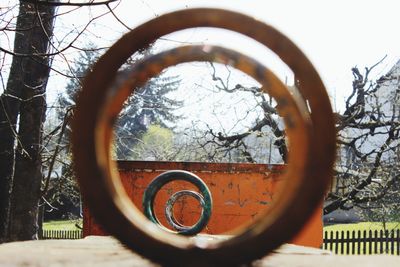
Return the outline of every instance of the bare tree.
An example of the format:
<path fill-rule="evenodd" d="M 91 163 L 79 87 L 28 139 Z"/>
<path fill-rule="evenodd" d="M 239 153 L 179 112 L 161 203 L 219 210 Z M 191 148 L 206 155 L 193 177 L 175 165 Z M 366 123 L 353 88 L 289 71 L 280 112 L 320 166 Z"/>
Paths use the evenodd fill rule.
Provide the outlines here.
<path fill-rule="evenodd" d="M 65 53 L 70 49 L 80 49 L 76 45 L 77 41 L 83 34 L 89 24 L 102 15 L 113 12 L 110 4 L 117 0 L 103 1 L 84 1 L 40 0 L 35 1 L 21 0 L 19 3 L 2 10 L 0 32 L 2 40 L 11 40 L 14 36 L 14 45 L 4 46 L 5 41 L 0 48 L 2 73 L 8 73 L 8 80 L 6 86 L 2 75 L 3 92 L 0 98 L 0 222 L 0 242 L 8 240 L 25 240 L 37 238 L 38 224 L 38 209 L 39 201 L 43 195 L 41 188 L 44 176 L 42 163 L 43 139 L 43 125 L 46 115 L 46 89 L 50 70 L 69 76 L 51 66 L 55 55 L 66 60 Z M 67 6 L 79 8 L 94 5 L 107 5 L 108 11 L 90 19 L 86 25 L 67 34 L 66 38 L 54 39 L 54 27 L 56 17 L 61 15 L 56 12 L 58 7 Z M 12 57 L 10 70 L 6 70 L 8 62 L 8 57 Z"/>
<path fill-rule="evenodd" d="M 356 67 L 351 70 L 354 78 L 351 93 L 346 100 L 345 111 L 341 114 L 337 114 L 338 144 L 340 148 L 340 154 L 336 165 L 337 179 L 334 187 L 328 197 L 329 202 L 324 208 L 324 213 L 328 214 L 337 209 L 350 209 L 355 206 L 366 208 L 370 203 L 383 199 L 393 193 L 393 189 L 398 188 L 400 174 L 399 169 L 399 159 L 400 103 L 399 99 L 400 89 L 400 66 L 399 62 L 385 75 L 374 81 L 370 79 L 371 71 L 383 61 L 383 59 L 376 64 L 361 71 Z"/>
<path fill-rule="evenodd" d="M 386 198 L 393 198 L 398 192 L 400 172 L 399 160 L 400 146 L 399 140 L 400 120 L 400 62 L 387 74 L 375 81 L 370 79 L 371 73 L 384 59 L 362 71 L 356 67 L 351 70 L 354 78 L 351 90 L 345 102 L 345 111 L 336 113 L 336 127 L 338 134 L 339 155 L 336 164 L 336 175 L 333 187 L 328 195 L 326 204 L 324 208 L 324 214 L 328 214 L 337 209 L 350 209 L 355 206 L 366 208 L 371 207 L 371 203 L 379 201 L 383 203 Z M 272 136 L 273 140 L 271 149 L 278 150 L 284 163 L 286 162 L 287 152 L 284 127 L 270 98 L 262 93 L 259 86 L 245 86 L 241 84 L 229 85 L 231 79 L 230 75 L 217 75 L 215 66 L 211 64 L 211 77 L 214 82 L 213 90 L 222 91 L 228 94 L 245 92 L 250 96 L 257 99 L 257 105 L 262 111 L 259 116 L 254 119 L 250 127 L 246 127 L 232 134 L 219 130 L 215 130 L 215 125 L 209 126 L 207 131 L 197 141 L 202 148 L 212 145 L 215 149 L 209 150 L 214 153 L 211 158 L 215 155 L 216 151 L 222 151 L 226 153 L 239 150 L 242 158 L 249 162 L 268 163 L 254 156 L 258 144 L 253 140 L 268 135 Z M 237 122 L 251 117 L 237 117 Z"/>
<path fill-rule="evenodd" d="M 7 42 L 2 42 L 0 48 L 0 74 L 3 90 L 0 101 L 0 241 L 30 239 L 37 238 L 38 205 L 48 187 L 54 165 L 57 160 L 56 154 L 63 150 L 59 140 L 65 132 L 67 117 L 44 135 L 43 128 L 47 107 L 45 96 L 50 71 L 75 80 L 79 83 L 80 78 L 73 71 L 61 71 L 54 62 L 56 58 L 64 61 L 65 65 L 71 70 L 68 52 L 84 49 L 79 46 L 79 40 L 84 36 L 91 24 L 109 13 L 122 27 L 130 29 L 112 12 L 121 0 L 21 0 L 5 9 L 0 15 L 0 40 L 10 40 L 7 47 Z M 375 81 L 370 81 L 370 74 L 375 65 L 362 72 L 356 66 L 352 71 L 354 78 L 352 89 L 345 105 L 345 111 L 337 114 L 338 145 L 343 148 L 337 166 L 337 182 L 333 191 L 329 195 L 329 202 L 324 211 L 328 213 L 338 208 L 347 209 L 355 205 L 362 206 L 372 201 L 381 200 L 393 194 L 399 179 L 398 165 L 399 103 L 398 75 L 386 75 Z M 259 162 L 267 154 L 257 155 L 255 148 L 260 146 L 257 140 L 268 135 L 268 145 L 281 159 L 275 162 L 286 162 L 287 152 L 286 137 L 282 121 L 275 109 L 276 103 L 262 92 L 258 85 L 246 85 L 238 82 L 231 85 L 230 72 L 223 78 L 217 74 L 217 69 L 211 63 L 210 72 L 213 83 L 211 90 L 229 95 L 240 93 L 256 101 L 252 108 L 258 116 L 253 116 L 251 112 L 238 116 L 235 125 L 251 120 L 250 124 L 235 130 L 219 128 L 206 124 L 201 130 L 195 122 L 185 142 L 185 150 L 199 158 L 214 162 L 225 158 L 248 162 Z M 91 8 L 96 6 L 106 7 L 104 12 L 99 12 L 87 18 L 87 22 L 80 27 L 70 28 L 63 37 L 56 36 L 55 22 L 56 18 L 83 8 Z M 394 83 L 395 90 L 389 96 L 382 93 L 386 83 Z M 187 159 L 180 151 L 174 151 L 174 158 Z M 54 145 L 44 147 L 43 140 Z M 271 163 L 271 151 L 268 158 L 264 163 Z M 191 145 L 198 146 L 195 150 L 191 149 Z M 50 146 L 52 151 L 46 151 Z M 65 11 L 62 7 L 70 8 Z"/>
<path fill-rule="evenodd" d="M 216 125 L 212 125 L 206 121 L 193 123 L 189 132 L 198 132 L 193 138 L 195 143 L 207 154 L 207 161 L 217 161 L 224 160 L 240 162 L 259 163 L 286 162 L 287 158 L 287 148 L 285 140 L 285 134 L 283 121 L 276 110 L 276 102 L 268 95 L 264 93 L 257 82 L 248 77 L 245 79 L 235 79 L 235 76 L 239 76 L 237 71 L 227 66 L 223 66 L 209 62 L 209 67 L 211 79 L 211 83 L 207 83 L 208 88 L 203 88 L 203 90 L 208 90 L 217 95 L 232 95 L 232 99 L 226 96 L 227 101 L 223 101 L 213 103 L 214 107 L 209 107 L 215 117 L 221 117 L 221 122 L 229 118 L 234 118 L 235 122 L 230 126 Z M 221 110 L 215 110 L 217 107 L 223 107 L 229 115 L 222 118 Z M 279 159 L 275 159 L 271 162 L 271 156 L 274 151 L 276 155 L 279 155 Z M 202 123 L 206 129 L 199 129 Z M 259 153 L 259 147 L 263 147 L 263 151 Z M 207 99 L 202 99 L 199 104 Z M 264 147 L 266 142 L 268 147 Z M 263 144 L 260 143 L 261 139 Z"/>
<path fill-rule="evenodd" d="M 16 27 L 17 32 L 14 43 L 14 55 L 6 90 L 2 96 L 2 104 L 4 108 L 1 113 L 1 120 L 4 126 L 0 135 L 5 137 L 1 141 L 0 149 L 4 158 L 1 162 L 2 178 L 6 188 L 12 187 L 11 196 L 8 196 L 9 189 L 2 197 L 2 203 L 10 199 L 9 210 L 6 203 L 3 207 L 4 215 L 9 213 L 9 221 L 8 230 L 3 220 L 2 225 L 7 231 L 9 240 L 24 239 L 31 239 L 36 232 L 35 225 L 32 221 L 37 219 L 37 208 L 42 176 L 41 167 L 40 146 L 42 138 L 42 126 L 46 108 L 45 91 L 49 73 L 49 57 L 45 56 L 49 48 L 49 38 L 52 34 L 55 12 L 55 8 L 50 6 L 38 6 L 21 2 Z M 16 140 L 17 144 L 14 152 L 14 144 Z M 21 55 L 30 55 L 29 57 Z"/>

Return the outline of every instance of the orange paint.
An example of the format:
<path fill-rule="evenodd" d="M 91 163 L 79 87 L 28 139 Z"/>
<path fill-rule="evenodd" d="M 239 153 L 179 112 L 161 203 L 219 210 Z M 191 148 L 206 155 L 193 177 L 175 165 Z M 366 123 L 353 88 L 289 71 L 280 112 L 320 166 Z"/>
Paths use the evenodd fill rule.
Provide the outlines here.
<path fill-rule="evenodd" d="M 247 164 L 229 163 L 203 163 L 181 162 L 152 162 L 120 161 L 118 163 L 121 179 L 127 193 L 138 208 L 142 210 L 142 201 L 143 193 L 150 181 L 165 171 L 174 169 L 185 170 L 195 173 L 209 186 L 213 200 L 212 215 L 207 227 L 203 232 L 209 234 L 217 234 L 228 233 L 233 230 L 252 223 L 254 219 L 268 209 L 269 204 L 277 197 L 277 192 L 282 181 L 279 176 L 284 170 L 284 165 Z M 322 243 L 322 207 L 317 211 L 297 237 L 293 240 L 293 244 L 315 247 L 320 247 Z M 183 197 L 176 202 L 174 209 L 174 214 L 178 221 L 186 225 L 193 225 L 200 216 L 201 209 L 197 201 L 189 197 Z M 196 190 L 194 186 L 186 182 L 177 181 L 165 185 L 157 195 L 155 202 L 155 211 L 156 215 L 163 225 L 168 226 L 164 215 L 165 203 L 170 196 L 177 191 L 188 189 Z M 85 207 L 84 212 L 84 235 L 105 235 L 104 231 L 94 221 Z"/>

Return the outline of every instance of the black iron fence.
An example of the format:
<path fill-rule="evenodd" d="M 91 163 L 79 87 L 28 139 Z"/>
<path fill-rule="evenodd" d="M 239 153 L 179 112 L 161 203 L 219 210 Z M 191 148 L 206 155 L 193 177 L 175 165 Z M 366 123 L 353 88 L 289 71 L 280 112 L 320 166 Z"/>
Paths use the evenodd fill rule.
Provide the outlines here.
<path fill-rule="evenodd" d="M 324 237 L 323 249 L 331 251 L 336 254 L 351 255 L 387 254 L 396 255 L 400 255 L 400 230 L 383 231 L 371 230 L 369 231 L 324 231 L 323 239 Z M 83 230 L 43 230 L 40 236 L 40 239 L 78 239 L 82 238 Z"/>
<path fill-rule="evenodd" d="M 44 230 L 39 234 L 39 238 L 42 239 L 78 239 L 82 238 L 82 234 L 83 234 L 82 230 Z"/>
<path fill-rule="evenodd" d="M 336 254 L 353 255 L 385 254 L 400 255 L 400 230 L 380 231 L 365 230 L 363 231 L 324 231 L 324 240 L 323 249 L 332 251 Z"/>

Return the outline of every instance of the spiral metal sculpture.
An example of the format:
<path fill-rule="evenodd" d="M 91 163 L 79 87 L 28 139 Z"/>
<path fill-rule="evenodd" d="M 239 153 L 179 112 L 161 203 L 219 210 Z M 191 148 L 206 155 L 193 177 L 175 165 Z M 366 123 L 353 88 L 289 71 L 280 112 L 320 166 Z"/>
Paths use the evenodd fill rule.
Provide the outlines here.
<path fill-rule="evenodd" d="M 79 96 L 73 124 L 73 142 L 74 164 L 84 197 L 97 220 L 110 233 L 114 235 L 134 251 L 156 262 L 170 266 L 235 266 L 258 259 L 292 238 L 302 227 L 322 200 L 332 175 L 332 168 L 335 156 L 335 138 L 334 119 L 329 99 L 324 86 L 314 67 L 300 50 L 286 37 L 275 29 L 251 17 L 235 12 L 217 9 L 186 9 L 157 17 L 132 30 L 115 43 L 99 60 L 84 82 L 83 89 Z M 111 142 L 113 134 L 112 128 L 125 100 L 138 87 L 167 67 L 190 61 L 211 61 L 230 65 L 246 73 L 263 85 L 262 90 L 270 95 L 276 100 L 278 113 L 284 118 L 287 136 L 290 144 L 287 170 L 283 175 L 285 190 L 262 217 L 258 218 L 252 226 L 243 230 L 230 239 L 217 243 L 198 243 L 195 239 L 191 239 L 169 233 L 152 224 L 132 203 L 123 188 L 115 164 L 110 158 Z M 109 90 L 119 68 L 131 55 L 147 46 L 159 37 L 176 31 L 194 27 L 213 27 L 231 30 L 252 38 L 276 53 L 294 73 L 298 82 L 297 91 L 289 90 L 276 76 L 260 63 L 246 56 L 228 49 L 212 46 L 188 46 L 176 48 L 146 58 L 135 65 L 129 78 L 116 90 Z"/>
<path fill-rule="evenodd" d="M 166 204 L 165 212 L 168 223 L 181 235 L 194 235 L 200 232 L 207 224 L 211 216 L 212 202 L 211 194 L 206 184 L 197 176 L 192 173 L 185 171 L 176 170 L 165 172 L 156 177 L 148 186 L 143 196 L 143 207 L 144 213 L 148 219 L 157 224 L 164 230 L 168 231 L 159 221 L 156 216 L 153 209 L 155 197 L 160 189 L 166 184 L 172 181 L 180 180 L 189 182 L 196 186 L 201 193 L 201 194 L 194 191 L 186 190 L 178 191 L 169 198 Z M 183 196 L 191 196 L 197 199 L 201 203 L 202 210 L 199 221 L 192 226 L 185 226 L 176 221 L 173 214 L 173 206 L 177 200 Z"/>

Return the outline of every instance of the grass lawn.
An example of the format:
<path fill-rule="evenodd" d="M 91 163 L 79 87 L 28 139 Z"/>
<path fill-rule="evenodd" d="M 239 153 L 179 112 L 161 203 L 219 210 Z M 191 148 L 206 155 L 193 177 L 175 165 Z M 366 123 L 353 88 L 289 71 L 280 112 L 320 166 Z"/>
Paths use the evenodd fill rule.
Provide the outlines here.
<path fill-rule="evenodd" d="M 373 230 L 371 231 L 378 230 L 383 230 L 383 226 L 382 223 L 376 222 L 360 222 L 362 223 L 346 224 L 338 224 L 324 227 L 324 231 L 351 231 L 356 230 L 354 231 Z M 43 226 L 44 230 L 80 230 L 74 225 L 77 224 L 82 225 L 82 219 L 78 220 L 66 220 L 54 221 L 44 222 Z M 400 222 L 391 222 L 387 223 L 387 230 L 400 229 Z"/>
<path fill-rule="evenodd" d="M 324 231 L 351 231 L 355 230 L 356 231 L 361 230 L 359 231 L 368 230 L 366 231 L 373 230 L 371 231 L 378 230 L 384 230 L 383 225 L 382 223 L 378 222 L 360 222 L 362 223 L 346 224 L 339 224 L 335 225 L 327 226 L 324 227 Z M 395 230 L 400 229 L 400 222 L 390 222 L 386 224 L 386 229 L 388 230 L 397 229 Z"/>
<path fill-rule="evenodd" d="M 369 238 L 376 237 L 374 231 L 371 236 L 368 231 L 383 230 L 383 227 L 382 223 L 374 222 L 360 222 L 362 223 L 346 224 L 340 224 L 323 227 L 323 230 L 328 232 L 326 236 L 324 236 L 328 241 L 324 244 L 323 248 L 331 251 L 336 254 L 352 255 L 361 253 L 365 255 L 372 254 L 388 253 L 391 251 L 397 251 L 399 250 L 397 242 L 387 243 L 380 242 L 366 241 L 361 242 L 358 238 L 365 237 Z M 43 230 L 81 230 L 75 225 L 77 224 L 82 225 L 82 220 L 62 220 L 58 221 L 53 221 L 45 222 L 43 226 Z M 386 225 L 386 230 L 400 230 L 400 222 L 391 222 Z M 355 238 L 359 241 L 343 241 L 342 230 L 347 238 Z M 339 231 L 339 236 L 336 235 L 335 231 Z M 366 231 L 367 236 L 364 236 L 363 231 Z M 351 235 L 346 235 L 348 230 Z M 352 231 L 357 231 L 353 236 Z M 361 237 L 357 232 L 360 231 Z M 329 233 L 333 230 L 333 234 Z"/>
<path fill-rule="evenodd" d="M 80 230 L 80 229 L 76 227 L 76 224 L 82 225 L 82 220 L 62 220 L 58 221 L 52 221 L 44 222 L 43 225 L 43 229 L 46 230 Z"/>

